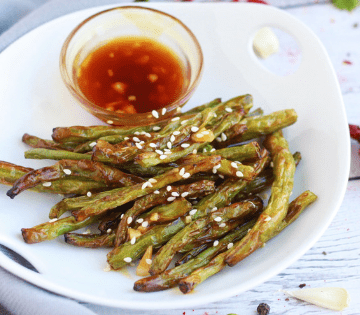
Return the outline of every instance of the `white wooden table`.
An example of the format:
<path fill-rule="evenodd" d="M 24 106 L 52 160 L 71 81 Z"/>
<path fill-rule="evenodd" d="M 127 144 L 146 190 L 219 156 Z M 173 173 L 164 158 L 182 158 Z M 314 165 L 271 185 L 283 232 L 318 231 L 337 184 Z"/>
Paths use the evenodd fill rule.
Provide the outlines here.
<path fill-rule="evenodd" d="M 320 314 L 334 314 L 338 313 L 343 315 L 360 314 L 360 179 L 349 181 L 345 197 L 341 207 L 333 221 L 325 233 L 315 245 L 299 260 L 275 277 L 249 291 L 232 298 L 193 309 L 186 309 L 167 311 L 152 311 L 148 312 L 112 309 L 98 306 L 87 306 L 98 313 L 106 315 L 115 314 L 137 315 L 141 314 L 158 315 L 172 314 L 177 315 L 225 315 L 231 313 L 235 313 L 239 315 L 254 315 L 259 303 L 264 302 L 270 305 L 272 314 L 289 314 L 293 315 Z M 283 0 L 271 0 L 267 2 L 279 7 L 306 23 L 317 35 L 326 47 L 338 77 L 343 96 L 349 123 L 360 125 L 360 7 L 352 12 L 340 11 L 327 1 Z M 306 288 L 311 288 L 327 286 L 334 286 L 346 288 L 351 296 L 350 307 L 341 312 L 337 312 L 321 308 L 292 298 L 288 299 L 280 290 L 298 290 L 300 284 L 306 284 Z M 358 152 L 360 145 L 354 140 L 352 146 L 352 157 L 350 179 L 360 175 L 360 156 Z"/>

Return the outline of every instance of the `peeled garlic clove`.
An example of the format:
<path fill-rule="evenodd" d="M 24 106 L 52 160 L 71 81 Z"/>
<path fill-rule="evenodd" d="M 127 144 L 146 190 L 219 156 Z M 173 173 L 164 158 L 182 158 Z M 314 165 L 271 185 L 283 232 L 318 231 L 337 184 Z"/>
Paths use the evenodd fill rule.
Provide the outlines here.
<path fill-rule="evenodd" d="M 278 52 L 279 48 L 279 41 L 277 37 L 269 27 L 265 27 L 261 29 L 255 34 L 255 36 L 253 42 L 253 48 L 256 54 L 260 57 L 264 59 L 277 52 Z"/>
<path fill-rule="evenodd" d="M 342 310 L 349 306 L 350 298 L 349 294 L 346 290 L 342 288 L 332 287 L 327 287 L 323 288 L 314 288 L 304 289 L 293 291 L 282 291 L 288 295 L 319 306 L 333 310 L 341 311 Z"/>

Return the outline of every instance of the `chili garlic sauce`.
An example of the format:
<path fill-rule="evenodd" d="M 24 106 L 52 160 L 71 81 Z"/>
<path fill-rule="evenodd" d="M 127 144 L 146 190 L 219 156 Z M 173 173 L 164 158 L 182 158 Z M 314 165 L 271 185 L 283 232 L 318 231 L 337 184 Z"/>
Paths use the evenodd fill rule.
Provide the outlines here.
<path fill-rule="evenodd" d="M 188 81 L 184 65 L 172 50 L 157 41 L 142 37 L 127 37 L 112 40 L 89 54 L 81 64 L 77 76 L 78 86 L 86 97 L 95 104 L 108 110 L 123 113 L 142 113 L 162 108 L 176 100 L 185 88 Z"/>

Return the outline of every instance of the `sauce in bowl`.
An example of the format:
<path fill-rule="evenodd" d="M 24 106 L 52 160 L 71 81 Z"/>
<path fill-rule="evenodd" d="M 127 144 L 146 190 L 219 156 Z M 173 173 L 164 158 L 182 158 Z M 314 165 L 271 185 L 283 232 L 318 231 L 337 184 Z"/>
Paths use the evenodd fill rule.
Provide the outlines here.
<path fill-rule="evenodd" d="M 81 64 L 76 73 L 78 85 L 86 98 L 102 108 L 120 113 L 143 113 L 162 108 L 176 100 L 187 87 L 189 80 L 190 73 L 186 73 L 187 68 L 170 48 L 150 38 L 133 36 L 113 39 L 89 54 Z"/>

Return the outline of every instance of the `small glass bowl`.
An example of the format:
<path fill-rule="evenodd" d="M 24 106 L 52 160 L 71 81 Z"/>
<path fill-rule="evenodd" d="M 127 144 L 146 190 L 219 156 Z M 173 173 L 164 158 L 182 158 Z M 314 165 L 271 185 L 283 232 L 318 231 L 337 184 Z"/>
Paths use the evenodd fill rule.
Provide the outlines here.
<path fill-rule="evenodd" d="M 67 38 L 62 47 L 60 58 L 60 67 L 61 75 L 67 87 L 83 108 L 106 123 L 117 125 L 142 125 L 151 123 L 171 117 L 187 102 L 194 92 L 201 78 L 203 67 L 203 54 L 199 43 L 193 33 L 178 19 L 166 13 L 153 9 L 137 6 L 122 6 L 100 12 L 86 19 L 73 30 Z M 130 36 L 140 36 L 155 40 L 171 49 L 182 62 L 185 68 L 187 86 L 178 98 L 166 106 L 166 110 L 158 109 L 157 114 L 152 111 L 134 114 L 123 113 L 107 110 L 88 100 L 77 85 L 77 72 L 85 58 L 92 52 L 113 39 Z"/>

